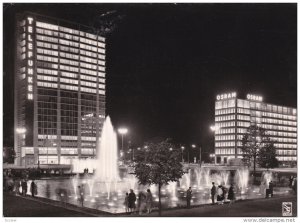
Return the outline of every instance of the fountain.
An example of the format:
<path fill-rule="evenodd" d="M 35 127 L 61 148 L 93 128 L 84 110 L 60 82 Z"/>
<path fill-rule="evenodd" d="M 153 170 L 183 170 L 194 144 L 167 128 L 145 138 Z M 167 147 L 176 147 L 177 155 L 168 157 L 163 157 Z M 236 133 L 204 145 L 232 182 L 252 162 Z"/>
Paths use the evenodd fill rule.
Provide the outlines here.
<path fill-rule="evenodd" d="M 242 193 L 244 193 L 248 186 L 249 178 L 249 170 L 247 169 L 241 168 L 243 169 L 237 169 L 235 177 L 235 181 L 237 185 L 241 190 Z"/>

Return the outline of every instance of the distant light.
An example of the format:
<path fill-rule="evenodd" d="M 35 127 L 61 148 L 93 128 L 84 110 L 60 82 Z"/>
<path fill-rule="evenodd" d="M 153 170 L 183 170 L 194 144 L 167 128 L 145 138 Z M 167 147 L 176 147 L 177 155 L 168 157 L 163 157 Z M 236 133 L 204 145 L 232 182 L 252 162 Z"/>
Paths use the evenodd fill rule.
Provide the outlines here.
<path fill-rule="evenodd" d="M 210 128 L 212 131 L 216 131 L 220 130 L 220 127 L 218 126 L 210 126 Z"/>
<path fill-rule="evenodd" d="M 184 150 L 186 148 L 183 146 L 181 146 L 181 149 Z"/>
<path fill-rule="evenodd" d="M 123 134 L 127 134 L 128 130 L 127 128 L 119 128 L 118 131 L 119 133 L 123 135 Z"/>
<path fill-rule="evenodd" d="M 194 148 L 197 146 L 194 144 L 191 145 L 193 149 Z"/>
<path fill-rule="evenodd" d="M 149 146 L 144 146 L 145 149 L 149 148 L 147 147 Z"/>
<path fill-rule="evenodd" d="M 174 148 L 169 148 L 170 151 L 174 150 L 172 149 Z"/>
<path fill-rule="evenodd" d="M 26 133 L 26 128 L 16 128 L 16 132 L 20 134 Z"/>

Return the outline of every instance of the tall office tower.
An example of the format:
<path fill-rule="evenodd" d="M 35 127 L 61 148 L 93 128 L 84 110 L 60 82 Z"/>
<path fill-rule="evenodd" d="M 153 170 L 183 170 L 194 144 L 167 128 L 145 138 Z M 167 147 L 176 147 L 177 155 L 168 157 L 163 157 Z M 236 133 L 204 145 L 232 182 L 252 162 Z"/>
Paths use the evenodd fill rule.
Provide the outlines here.
<path fill-rule="evenodd" d="M 15 38 L 16 42 L 15 61 L 15 140 L 16 157 L 15 164 L 21 166 L 50 164 L 71 164 L 71 159 L 92 157 L 96 156 L 96 148 L 98 144 L 105 115 L 105 38 L 92 32 L 92 28 L 69 22 L 39 15 L 30 12 L 17 15 Z"/>
<path fill-rule="evenodd" d="M 246 94 L 246 99 L 238 99 L 236 92 L 217 95 L 215 106 L 215 162 L 224 164 L 228 163 L 231 158 L 242 158 L 242 153 L 241 149 L 242 145 L 242 138 L 249 126 L 255 124 L 265 129 L 267 135 L 274 144 L 276 151 L 278 160 L 284 165 L 288 165 L 297 160 L 297 109 L 279 105 L 275 105 L 263 102 L 263 97 L 250 94 Z"/>

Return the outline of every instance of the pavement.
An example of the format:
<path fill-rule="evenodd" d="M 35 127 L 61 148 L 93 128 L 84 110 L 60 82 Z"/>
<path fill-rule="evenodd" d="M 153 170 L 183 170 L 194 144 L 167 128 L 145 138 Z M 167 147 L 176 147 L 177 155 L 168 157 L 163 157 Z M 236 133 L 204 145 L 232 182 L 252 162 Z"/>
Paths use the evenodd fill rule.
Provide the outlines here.
<path fill-rule="evenodd" d="M 286 195 L 265 199 L 239 200 L 232 204 L 216 205 L 202 205 L 188 209 L 184 208 L 175 208 L 162 211 L 162 217 L 282 217 L 282 202 L 292 202 L 292 217 L 297 217 L 297 199 L 296 195 Z M 17 196 L 7 193 L 3 193 L 3 213 L 4 217 L 158 217 L 158 210 L 148 214 L 139 215 L 135 214 L 128 215 L 126 214 L 118 214 L 116 215 L 92 209 L 79 207 L 74 205 L 66 204 L 58 202 L 54 202 L 47 199 Z"/>

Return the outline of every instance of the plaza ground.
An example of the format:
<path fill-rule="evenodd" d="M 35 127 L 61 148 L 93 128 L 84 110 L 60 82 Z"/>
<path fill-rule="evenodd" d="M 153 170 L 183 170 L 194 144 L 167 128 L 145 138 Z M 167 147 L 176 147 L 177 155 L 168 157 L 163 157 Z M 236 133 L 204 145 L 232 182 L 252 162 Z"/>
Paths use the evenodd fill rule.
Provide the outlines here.
<path fill-rule="evenodd" d="M 296 195 L 288 195 L 286 196 L 280 196 L 267 199 L 261 199 L 238 201 L 232 204 L 216 205 L 204 205 L 187 209 L 184 208 L 180 209 L 173 209 L 163 210 L 162 215 L 164 217 L 282 217 L 282 202 L 292 202 L 292 210 L 293 208 L 292 216 L 297 217 L 297 200 Z M 48 200 L 37 198 L 15 196 L 10 194 L 4 193 L 3 196 L 3 213 L 4 217 L 98 217 L 121 217 L 138 217 L 140 216 L 135 214 L 131 215 L 121 214 L 114 215 L 91 209 L 78 207 L 79 206 L 62 204 L 58 202 L 52 202 Z M 143 214 L 142 217 L 157 217 L 159 212 L 155 211 L 150 214 Z"/>

